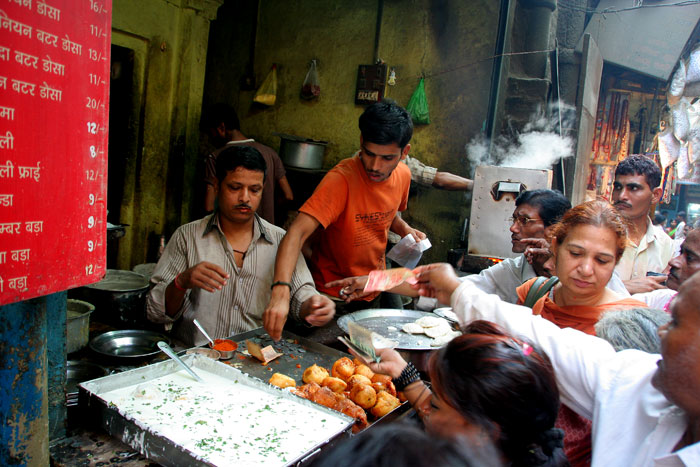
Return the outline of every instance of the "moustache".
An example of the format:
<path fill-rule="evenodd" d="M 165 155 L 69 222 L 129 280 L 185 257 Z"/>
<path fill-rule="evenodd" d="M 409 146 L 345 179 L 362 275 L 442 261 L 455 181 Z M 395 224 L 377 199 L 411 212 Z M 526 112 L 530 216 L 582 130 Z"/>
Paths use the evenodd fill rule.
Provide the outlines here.
<path fill-rule="evenodd" d="M 235 209 L 244 208 L 251 209 L 252 211 L 252 207 L 251 206 L 244 203 L 245 204 L 239 204 L 234 207 Z"/>
<path fill-rule="evenodd" d="M 632 205 L 626 202 L 622 201 L 617 201 L 619 202 L 614 203 L 614 206 L 624 206 L 630 208 L 632 208 Z"/>
<path fill-rule="evenodd" d="M 677 280 L 679 280 L 679 278 L 677 275 L 677 273 L 678 269 L 673 267 L 672 267 L 669 272 L 669 276 L 671 276 L 675 278 Z"/>

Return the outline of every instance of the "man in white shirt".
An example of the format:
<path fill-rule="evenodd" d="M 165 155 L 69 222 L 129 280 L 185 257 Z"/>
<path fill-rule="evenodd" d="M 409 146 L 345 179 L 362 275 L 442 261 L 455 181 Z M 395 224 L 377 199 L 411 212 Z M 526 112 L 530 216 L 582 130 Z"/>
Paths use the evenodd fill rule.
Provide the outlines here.
<path fill-rule="evenodd" d="M 660 289 L 644 293 L 636 294 L 632 297 L 644 302 L 651 308 L 656 308 L 668 311 L 671 302 L 681 284 L 691 277 L 695 272 L 700 271 L 700 230 L 694 228 L 687 236 L 680 249 L 680 255 L 672 258 L 669 264 L 670 270 L 666 284 L 668 288 Z"/>
<path fill-rule="evenodd" d="M 652 291 L 663 287 L 662 283 L 666 280 L 666 276 L 647 276 L 647 272 L 662 273 L 671 258 L 673 245 L 670 237 L 659 228 L 653 225 L 649 216 L 651 206 L 659 201 L 662 191 L 659 186 L 661 179 L 661 171 L 654 161 L 642 155 L 632 155 L 620 162 L 616 169 L 612 197 L 613 204 L 632 225 L 629 234 L 630 244 L 625 250 L 615 269 L 616 273 L 624 283 L 630 294 Z"/>
<path fill-rule="evenodd" d="M 464 280 L 470 281 L 486 293 L 498 295 L 502 300 L 511 303 L 516 303 L 518 299 L 516 288 L 526 281 L 538 276 L 551 276 L 551 271 L 544 270 L 544 258 L 539 257 L 530 264 L 525 257 L 524 253 L 529 244 L 525 239 L 548 239 L 551 229 L 571 207 L 569 200 L 560 192 L 546 189 L 539 189 L 522 192 L 516 199 L 510 230 L 511 234 L 512 252 L 521 254 L 515 258 L 509 258 L 474 275 L 466 276 Z"/>
<path fill-rule="evenodd" d="M 512 334 L 530 339 L 548 354 L 555 371 L 562 402 L 593 422 L 592 440 L 593 450 L 592 466 L 700 466 L 700 307 L 700 274 L 695 274 L 682 285 L 671 307 L 673 321 L 659 329 L 661 340 L 661 356 L 636 350 L 616 351 L 607 341 L 569 328 L 563 329 L 539 316 L 534 316 L 529 309 L 500 301 L 496 296 L 484 294 L 471 283 L 459 281 L 450 265 L 438 264 L 418 268 L 418 289 L 421 294 L 450 302 L 462 325 L 474 320 L 483 319 L 499 324 Z"/>

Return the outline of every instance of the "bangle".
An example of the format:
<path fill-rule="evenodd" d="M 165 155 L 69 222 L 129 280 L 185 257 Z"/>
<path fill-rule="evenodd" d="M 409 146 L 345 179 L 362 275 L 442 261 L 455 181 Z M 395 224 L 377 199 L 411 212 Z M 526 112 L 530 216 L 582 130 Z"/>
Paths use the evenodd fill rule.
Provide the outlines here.
<path fill-rule="evenodd" d="M 178 279 L 180 276 L 180 274 L 178 274 L 173 281 L 174 286 L 179 290 L 185 292 L 187 291 L 187 289 L 182 287 L 178 284 Z"/>
<path fill-rule="evenodd" d="M 395 386 L 397 391 L 402 391 L 410 384 L 418 380 L 420 380 L 420 376 L 417 370 L 413 364 L 410 361 L 402 371 L 398 378 L 394 379 L 393 380 Z"/>
<path fill-rule="evenodd" d="M 287 286 L 289 289 L 291 293 L 292 290 L 292 284 L 288 282 L 282 281 L 276 281 L 272 283 L 270 289 L 272 290 L 275 286 L 282 285 Z"/>

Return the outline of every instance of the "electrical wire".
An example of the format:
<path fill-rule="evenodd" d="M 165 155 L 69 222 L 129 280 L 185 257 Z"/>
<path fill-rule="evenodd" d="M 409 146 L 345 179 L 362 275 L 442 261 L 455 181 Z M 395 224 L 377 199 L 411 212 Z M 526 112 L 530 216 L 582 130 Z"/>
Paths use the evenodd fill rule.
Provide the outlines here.
<path fill-rule="evenodd" d="M 541 53 L 551 53 L 556 49 L 549 49 L 547 50 L 530 51 L 518 52 L 512 52 L 489 56 L 472 62 L 461 65 L 445 70 L 429 74 L 422 74 L 417 78 L 430 78 L 448 73 L 472 66 L 484 62 L 492 60 L 496 58 L 510 56 L 526 55 L 530 54 Z"/>

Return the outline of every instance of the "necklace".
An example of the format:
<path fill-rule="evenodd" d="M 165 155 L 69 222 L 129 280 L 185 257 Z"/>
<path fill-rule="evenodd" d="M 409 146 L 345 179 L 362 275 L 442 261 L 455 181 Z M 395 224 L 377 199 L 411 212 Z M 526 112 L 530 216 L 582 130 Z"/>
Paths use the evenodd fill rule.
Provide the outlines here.
<path fill-rule="evenodd" d="M 244 256 L 246 255 L 247 251 L 248 250 L 242 251 L 240 251 L 232 248 L 235 253 L 238 253 Z"/>

